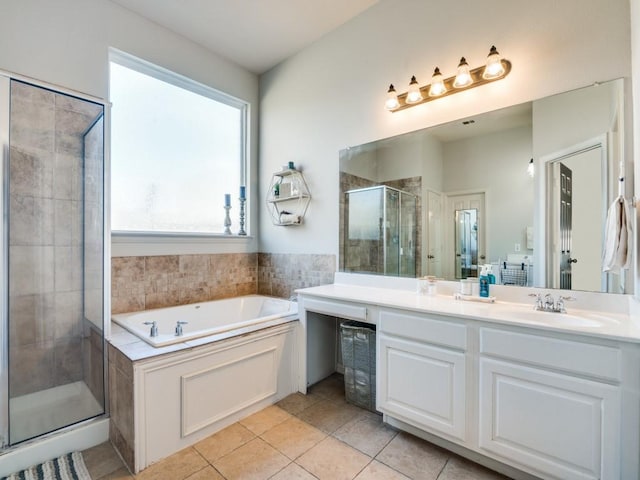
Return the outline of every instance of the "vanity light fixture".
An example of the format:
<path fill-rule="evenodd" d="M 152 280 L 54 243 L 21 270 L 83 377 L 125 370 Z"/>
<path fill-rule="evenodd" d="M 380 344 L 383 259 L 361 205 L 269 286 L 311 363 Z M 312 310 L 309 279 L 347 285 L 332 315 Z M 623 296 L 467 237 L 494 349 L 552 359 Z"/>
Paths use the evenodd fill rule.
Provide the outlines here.
<path fill-rule="evenodd" d="M 406 98 L 406 103 L 413 104 L 420 102 L 423 98 L 421 93 L 420 88 L 415 76 L 412 76 L 410 81 Z"/>
<path fill-rule="evenodd" d="M 535 170 L 534 161 L 532 157 L 528 164 L 527 171 L 529 176 L 533 178 L 535 173 Z"/>
<path fill-rule="evenodd" d="M 398 95 L 391 84 L 389 88 L 384 108 L 392 112 L 401 110 L 464 90 L 477 87 L 506 77 L 511 72 L 511 62 L 501 57 L 495 46 L 492 46 L 485 65 L 470 70 L 466 58 L 462 57 L 458 65 L 457 74 L 444 79 L 438 67 L 434 68 L 431 84 L 420 87 L 415 76 L 411 76 L 411 81 L 407 92 Z"/>
<path fill-rule="evenodd" d="M 484 71 L 482 77 L 487 80 L 499 78 L 503 76 L 505 72 L 505 70 L 502 64 L 501 58 L 495 46 L 492 46 L 489 53 Z"/>
<path fill-rule="evenodd" d="M 393 110 L 397 108 L 398 108 L 399 104 L 398 100 L 397 93 L 393 85 L 394 84 L 390 84 L 387 94 L 387 99 L 385 103 L 385 108 L 388 110 Z"/>
<path fill-rule="evenodd" d="M 465 58 L 462 57 L 457 68 L 457 74 L 453 83 L 454 88 L 463 88 L 468 86 L 472 84 L 473 80 L 470 74 L 469 70 L 469 66 Z"/>
<path fill-rule="evenodd" d="M 433 74 L 431 83 L 428 95 L 431 97 L 435 97 L 444 94 L 447 90 L 444 84 L 443 77 L 438 67 L 436 67 Z"/>

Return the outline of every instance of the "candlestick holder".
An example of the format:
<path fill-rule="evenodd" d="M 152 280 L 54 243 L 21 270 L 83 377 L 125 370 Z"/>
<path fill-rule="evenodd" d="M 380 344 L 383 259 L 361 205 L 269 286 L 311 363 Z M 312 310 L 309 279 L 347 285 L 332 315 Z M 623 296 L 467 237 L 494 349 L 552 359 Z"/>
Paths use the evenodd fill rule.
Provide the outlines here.
<path fill-rule="evenodd" d="M 239 223 L 240 227 L 239 230 L 238 235 L 244 236 L 248 235 L 247 234 L 244 228 L 245 222 L 245 206 L 246 198 L 240 197 L 239 200 L 240 205 L 239 216 Z"/>
<path fill-rule="evenodd" d="M 224 224 L 225 227 L 224 234 L 229 235 L 232 233 L 230 227 L 232 224 L 229 212 L 231 208 L 231 206 L 229 205 L 225 205 L 224 207 L 225 211 L 225 215 Z"/>

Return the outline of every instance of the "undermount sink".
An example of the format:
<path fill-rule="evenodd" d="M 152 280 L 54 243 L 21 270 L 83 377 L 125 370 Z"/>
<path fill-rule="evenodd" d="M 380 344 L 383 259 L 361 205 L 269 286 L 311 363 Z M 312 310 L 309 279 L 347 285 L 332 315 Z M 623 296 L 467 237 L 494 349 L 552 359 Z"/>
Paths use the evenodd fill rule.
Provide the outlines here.
<path fill-rule="evenodd" d="M 579 314 L 567 313 L 560 313 L 531 310 L 523 308 L 505 308 L 500 310 L 501 314 L 507 315 L 512 318 L 523 320 L 530 322 L 552 326 L 583 327 L 590 328 L 597 328 L 619 323 L 612 317 L 590 312 L 580 312 Z"/>

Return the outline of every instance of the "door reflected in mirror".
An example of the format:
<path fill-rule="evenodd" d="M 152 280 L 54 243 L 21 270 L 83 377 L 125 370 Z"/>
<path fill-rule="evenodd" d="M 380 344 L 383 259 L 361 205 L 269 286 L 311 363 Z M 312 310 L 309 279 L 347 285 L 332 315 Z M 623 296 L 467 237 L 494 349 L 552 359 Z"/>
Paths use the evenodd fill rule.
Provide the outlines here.
<path fill-rule="evenodd" d="M 491 264 L 494 272 L 526 271 L 526 279 L 504 283 L 542 287 L 621 293 L 633 293 L 633 279 L 629 270 L 620 275 L 602 274 L 600 265 L 606 209 L 617 195 L 617 166 L 630 147 L 625 145 L 624 129 L 624 80 L 620 79 L 406 134 L 346 149 L 340 152 L 340 248 L 339 263 L 341 271 L 372 273 L 373 255 L 352 258 L 345 223 L 350 213 L 345 198 L 346 192 L 355 188 L 389 185 L 416 194 L 415 276 L 430 275 L 452 280 L 478 275 L 478 265 Z M 560 161 L 572 171 L 572 197 L 562 212 L 560 195 L 556 190 L 560 181 L 553 170 Z M 484 197 L 482 205 L 456 204 L 462 197 L 481 193 Z M 471 211 L 477 210 L 477 230 L 471 227 Z M 575 148 L 593 143 L 600 140 L 600 147 L 589 146 L 585 152 Z M 634 193 L 630 180 L 626 187 L 629 198 Z M 535 176 L 529 174 L 529 165 L 533 157 Z M 402 188 L 409 180 L 414 190 Z M 465 221 L 464 228 L 458 228 L 460 218 Z"/>
<path fill-rule="evenodd" d="M 455 210 L 455 279 L 464 279 L 470 277 L 478 277 L 478 236 L 477 209 Z"/>

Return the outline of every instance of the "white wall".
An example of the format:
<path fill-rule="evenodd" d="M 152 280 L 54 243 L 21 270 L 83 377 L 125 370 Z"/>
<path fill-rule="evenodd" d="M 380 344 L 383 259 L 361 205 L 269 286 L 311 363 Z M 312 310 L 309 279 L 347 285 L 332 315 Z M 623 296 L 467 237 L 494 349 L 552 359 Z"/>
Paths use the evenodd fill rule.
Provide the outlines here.
<path fill-rule="evenodd" d="M 633 136 L 634 142 L 633 159 L 634 185 L 640 185 L 640 160 L 639 156 L 640 148 L 640 0 L 630 0 L 631 8 L 631 31 L 632 67 L 633 65 L 632 78 L 633 110 Z M 635 265 L 635 290 L 636 298 L 640 297 L 640 271 L 637 260 L 640 256 L 640 243 L 638 239 L 637 229 L 640 224 L 640 208 L 635 208 L 635 223 L 636 241 L 635 256 L 636 260 Z"/>
<path fill-rule="evenodd" d="M 584 89 L 569 92 L 559 96 L 552 96 L 533 102 L 533 155 L 536 159 L 568 148 L 607 133 L 612 127 L 617 108 L 617 95 L 618 89 L 623 87 L 617 82 L 610 82 L 594 88 Z"/>
<path fill-rule="evenodd" d="M 250 104 L 253 136 L 250 140 L 250 184 L 257 192 L 258 79 L 255 75 L 194 43 L 107 0 L 3 0 L 0 4 L 0 16 L 3 20 L 0 32 L 0 69 L 55 84 L 104 99 L 108 99 L 108 48 L 113 47 L 144 59 L 246 101 Z M 252 242 L 221 246 L 227 250 L 257 250 L 256 240 Z M 254 232 L 258 225 L 255 214 L 251 225 Z M 253 194 L 252 202 L 257 209 L 258 200 Z M 150 251 L 143 245 L 139 251 Z"/>
<path fill-rule="evenodd" d="M 442 2 L 434 9 L 433 3 L 420 0 L 384 0 L 261 77 L 260 185 L 264 194 L 271 172 L 290 159 L 303 167 L 312 195 L 312 199 L 304 226 L 285 229 L 271 225 L 262 203 L 260 251 L 287 253 L 338 253 L 338 151 L 343 148 L 543 97 L 601 81 L 631 75 L 630 46 L 629 0 L 590 0 L 586 9 L 584 0 L 521 2 L 459 0 L 455 2 Z M 454 73 L 459 58 L 464 55 L 473 67 L 482 64 L 492 43 L 514 65 L 511 73 L 505 80 L 395 113 L 384 111 L 383 105 L 388 84 L 393 83 L 403 92 L 410 77 L 415 74 L 420 82 L 427 83 L 436 64 L 446 76 Z"/>
<path fill-rule="evenodd" d="M 522 254 L 536 253 L 526 248 L 526 226 L 533 226 L 534 208 L 534 181 L 527 173 L 528 161 L 531 157 L 532 145 L 532 131 L 531 126 L 510 129 L 502 132 L 472 137 L 462 140 L 444 143 L 444 193 L 475 191 L 481 190 L 485 191 L 487 263 L 505 259 L 507 254 L 514 253 L 516 243 L 520 244 Z"/>

